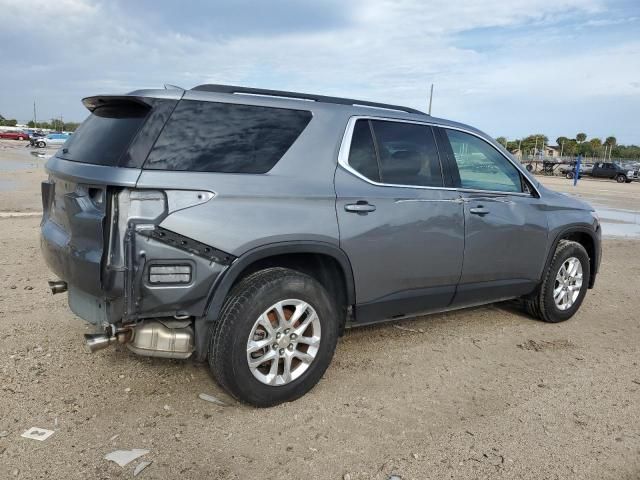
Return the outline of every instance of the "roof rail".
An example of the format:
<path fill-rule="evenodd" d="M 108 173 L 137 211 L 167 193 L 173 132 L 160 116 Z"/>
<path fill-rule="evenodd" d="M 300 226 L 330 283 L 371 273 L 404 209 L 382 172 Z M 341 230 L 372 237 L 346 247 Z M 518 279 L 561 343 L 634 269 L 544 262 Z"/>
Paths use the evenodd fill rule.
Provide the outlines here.
<path fill-rule="evenodd" d="M 418 110 L 407 107 L 359 100 L 337 97 L 324 96 L 320 95 L 265 89 L 216 84 L 203 84 L 192 88 L 191 90 L 224 93 L 276 97 L 336 104 L 369 107 L 400 111 L 408 113 L 427 115 L 425 113 Z"/>

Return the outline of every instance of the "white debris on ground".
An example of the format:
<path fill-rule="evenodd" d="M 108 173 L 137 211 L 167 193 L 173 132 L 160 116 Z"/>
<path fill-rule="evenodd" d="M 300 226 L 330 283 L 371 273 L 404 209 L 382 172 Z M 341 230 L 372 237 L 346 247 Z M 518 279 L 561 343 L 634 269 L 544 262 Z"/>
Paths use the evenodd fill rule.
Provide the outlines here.
<path fill-rule="evenodd" d="M 36 427 L 32 427 L 21 434 L 22 437 L 34 440 L 43 441 L 47 439 L 56 432 L 52 431 L 54 430 L 49 430 Z"/>
<path fill-rule="evenodd" d="M 123 467 L 134 460 L 150 452 L 149 450 L 141 449 L 133 449 L 131 450 L 118 450 L 105 455 L 104 459 L 112 461 L 116 463 L 121 467 Z"/>
<path fill-rule="evenodd" d="M 142 471 L 152 463 L 151 461 L 144 461 L 140 463 L 135 467 L 133 474 L 134 477 L 138 476 Z"/>
<path fill-rule="evenodd" d="M 216 404 L 222 406 L 226 406 L 227 404 L 215 397 L 204 393 L 199 393 L 199 398 L 205 401 Z"/>

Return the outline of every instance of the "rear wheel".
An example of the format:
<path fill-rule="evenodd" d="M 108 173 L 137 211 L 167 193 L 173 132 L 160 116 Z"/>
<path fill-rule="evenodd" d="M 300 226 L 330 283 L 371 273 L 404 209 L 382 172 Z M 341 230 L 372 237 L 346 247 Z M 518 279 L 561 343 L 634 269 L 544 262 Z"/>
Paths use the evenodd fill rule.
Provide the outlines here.
<path fill-rule="evenodd" d="M 568 172 L 567 171 L 566 175 L 565 175 L 567 179 L 573 179 L 574 177 L 574 172 L 570 172 L 572 171 Z"/>
<path fill-rule="evenodd" d="M 212 326 L 208 357 L 209 365 L 213 375 L 222 387 L 239 400 L 260 407 L 267 407 L 294 400 L 305 394 L 319 381 L 332 359 L 338 336 L 338 310 L 325 289 L 312 277 L 293 270 L 282 268 L 269 268 L 250 275 L 236 285 L 225 302 L 219 318 Z"/>
<path fill-rule="evenodd" d="M 627 177 L 625 175 L 621 174 L 619 174 L 618 176 L 617 174 L 616 181 L 619 183 L 625 183 L 627 181 Z"/>
<path fill-rule="evenodd" d="M 44 148 L 46 146 L 45 142 L 41 141 L 40 141 L 36 143 L 39 148 Z"/>
<path fill-rule="evenodd" d="M 565 240 L 561 240 L 558 245 L 542 284 L 537 292 L 524 299 L 526 309 L 529 314 L 546 322 L 557 323 L 571 318 L 579 309 L 586 293 L 590 276 L 590 267 L 588 254 L 582 245 L 576 242 Z"/>

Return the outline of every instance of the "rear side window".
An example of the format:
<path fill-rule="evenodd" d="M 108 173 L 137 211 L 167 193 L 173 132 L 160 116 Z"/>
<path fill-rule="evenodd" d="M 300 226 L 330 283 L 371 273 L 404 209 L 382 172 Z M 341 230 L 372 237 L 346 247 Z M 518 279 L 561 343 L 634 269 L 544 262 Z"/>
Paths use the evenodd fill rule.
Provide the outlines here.
<path fill-rule="evenodd" d="M 371 124 L 373 128 L 379 156 L 382 183 L 390 184 L 443 187 L 443 177 L 437 150 L 431 127 L 412 123 L 372 120 Z"/>
<path fill-rule="evenodd" d="M 126 151 L 129 145 L 143 124 L 150 108 L 146 106 L 131 102 L 122 102 L 98 107 L 92 113 L 68 139 L 64 144 L 64 148 L 57 153 L 59 157 L 68 160 L 99 165 L 117 166 L 121 157 Z"/>
<path fill-rule="evenodd" d="M 272 169 L 300 135 L 311 119 L 312 113 L 308 111 L 222 103 L 182 100 L 175 109 L 143 166 L 147 169 L 232 173 L 265 173 Z"/>

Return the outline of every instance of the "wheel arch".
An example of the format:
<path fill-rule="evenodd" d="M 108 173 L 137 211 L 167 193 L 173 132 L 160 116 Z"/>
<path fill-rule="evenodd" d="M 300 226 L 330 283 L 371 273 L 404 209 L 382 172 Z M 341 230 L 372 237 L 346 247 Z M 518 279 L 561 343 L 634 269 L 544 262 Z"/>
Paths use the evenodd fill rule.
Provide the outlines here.
<path fill-rule="evenodd" d="M 553 258 L 556 248 L 561 240 L 571 240 L 581 244 L 586 250 L 589 257 L 590 269 L 589 288 L 593 288 L 599 264 L 600 256 L 599 240 L 596 232 L 589 228 L 582 226 L 571 226 L 557 233 L 547 255 L 547 258 L 543 274 L 547 271 Z"/>
<path fill-rule="evenodd" d="M 215 282 L 211 290 L 204 317 L 196 320 L 196 355 L 199 360 L 204 360 L 207 350 L 209 325 L 216 320 L 231 289 L 244 277 L 264 268 L 280 266 L 297 270 L 312 276 L 322 284 L 343 308 L 344 317 L 346 321 L 347 307 L 355 303 L 355 283 L 351 264 L 346 253 L 336 245 L 314 241 L 295 241 L 270 244 L 255 248 L 238 257 Z M 340 327 L 341 332 L 344 327 L 344 323 Z"/>

